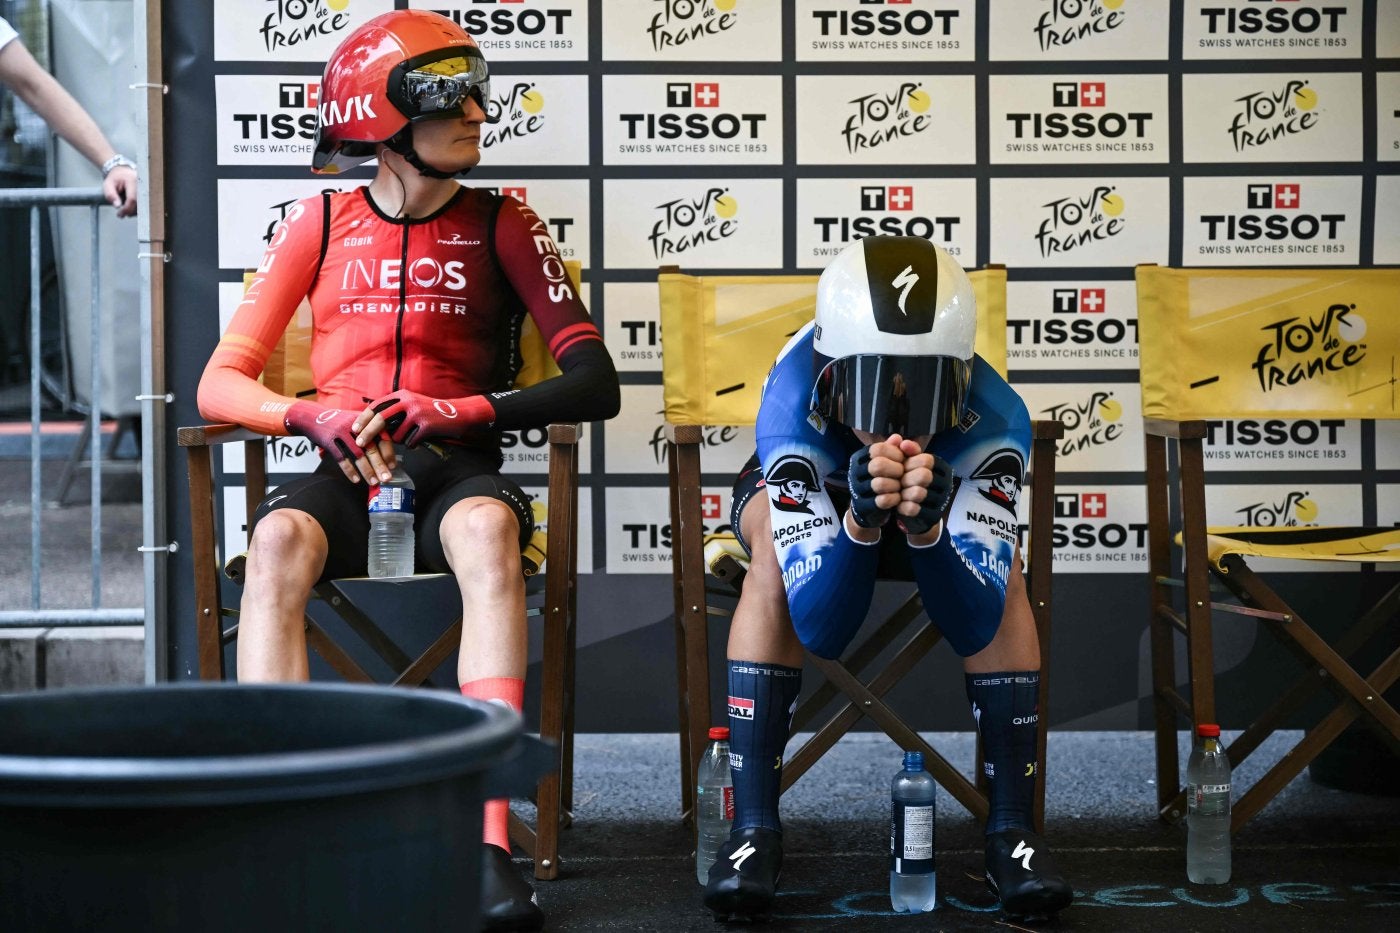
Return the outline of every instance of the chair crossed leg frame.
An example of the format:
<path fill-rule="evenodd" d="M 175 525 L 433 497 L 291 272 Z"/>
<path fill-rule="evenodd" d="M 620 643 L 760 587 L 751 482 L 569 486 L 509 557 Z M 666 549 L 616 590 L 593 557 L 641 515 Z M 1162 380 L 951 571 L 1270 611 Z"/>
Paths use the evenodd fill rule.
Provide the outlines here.
<path fill-rule="evenodd" d="M 556 532 L 549 538 L 549 566 L 544 576 L 544 606 L 527 614 L 543 616 L 543 651 L 541 675 L 540 738 L 559 747 L 560 768 L 543 776 L 536 788 L 537 822 L 533 829 L 512 811 L 509 816 L 509 838 L 532 857 L 536 879 L 556 879 L 559 869 L 559 831 L 572 823 L 575 668 L 577 629 L 577 452 L 580 424 L 550 424 L 548 527 Z M 227 675 L 223 652 L 238 637 L 237 621 L 225 628 L 225 617 L 237 618 L 238 609 L 223 606 L 218 570 L 215 495 L 211 446 L 235 441 L 244 443 L 246 514 L 251 517 L 266 493 L 264 437 L 232 425 L 209 425 L 177 430 L 178 443 L 187 449 L 195 584 L 197 653 L 201 679 L 223 680 Z M 421 686 L 459 647 L 463 630 L 461 614 L 417 658 L 412 658 L 350 600 L 336 580 L 317 585 L 313 594 L 326 603 L 395 674 L 392 685 Z M 305 619 L 306 642 L 341 676 L 350 682 L 371 683 L 376 680 L 308 614 Z"/>
<path fill-rule="evenodd" d="M 904 749 L 923 751 L 929 772 L 980 821 L 987 817 L 988 803 L 979 736 L 974 785 L 893 712 L 882 699 L 943 637 L 926 618 L 867 681 L 860 677 L 924 612 L 917 590 L 840 662 L 808 656 L 826 678 L 794 711 L 793 732 L 802 730 L 839 695 L 845 700 L 784 763 L 781 789 L 786 791 L 865 715 Z M 666 424 L 671 516 L 682 817 L 688 825 L 694 820 L 696 768 L 706 746 L 710 712 L 708 615 L 728 615 L 725 609 L 711 607 L 709 597 L 720 593 L 732 598 L 743 578 L 736 562 L 716 573 L 728 585 L 721 589 L 707 586 L 700 501 L 702 427 Z M 1028 591 L 1037 629 L 1043 671 L 1039 688 L 1038 761 L 1046 761 L 1048 714 L 1052 550 L 1050 533 L 1053 523 L 1056 442 L 1064 433 L 1059 422 L 1035 421 L 1032 427 L 1032 475 Z M 1044 773 L 1037 775 L 1034 802 L 1034 830 L 1044 831 Z"/>
<path fill-rule="evenodd" d="M 1207 559 L 1188 561 L 1181 582 L 1171 574 L 1166 440 L 1178 441 L 1183 547 L 1186 553 L 1207 554 L 1202 450 L 1205 422 L 1147 421 L 1150 571 L 1153 577 L 1151 630 L 1159 817 L 1172 823 L 1186 815 L 1186 790 L 1180 786 L 1176 715 L 1195 723 L 1216 723 L 1212 611 L 1246 616 L 1269 628 L 1301 661 L 1305 670 L 1225 749 L 1232 767 L 1237 767 L 1324 686 L 1334 692 L 1339 703 L 1307 731 L 1298 743 L 1239 797 L 1232 807 L 1231 832 L 1238 831 L 1353 722 L 1363 716 L 1388 745 L 1400 755 L 1400 714 L 1382 696 L 1400 677 L 1400 647 L 1363 678 L 1347 660 L 1400 615 L 1400 583 L 1392 587 L 1340 637 L 1330 644 L 1250 568 L 1241 554 L 1224 554 L 1216 564 Z M 1186 635 L 1191 697 L 1188 701 L 1176 688 L 1174 634 Z M 1215 579 L 1238 600 L 1238 604 L 1211 600 L 1210 580 Z M 1177 588 L 1185 592 L 1185 609 L 1176 610 L 1171 596 Z"/>

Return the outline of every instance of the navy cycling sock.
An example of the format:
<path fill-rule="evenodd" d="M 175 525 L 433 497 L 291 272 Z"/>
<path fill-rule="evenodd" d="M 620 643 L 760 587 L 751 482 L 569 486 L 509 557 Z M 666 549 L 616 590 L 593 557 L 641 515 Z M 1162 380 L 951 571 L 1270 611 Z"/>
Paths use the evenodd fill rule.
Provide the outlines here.
<path fill-rule="evenodd" d="M 801 686 L 801 670 L 776 664 L 730 660 L 728 666 L 728 702 L 731 761 L 735 808 L 734 829 L 763 828 L 781 832 L 778 810 L 783 752 L 788 739 L 792 715 Z"/>
<path fill-rule="evenodd" d="M 1034 791 L 1037 766 L 1038 700 L 1040 674 L 1037 670 L 973 674 L 965 674 L 965 686 L 982 739 L 985 772 L 989 780 L 989 812 L 985 831 L 989 835 L 1007 828 L 1032 829 Z"/>

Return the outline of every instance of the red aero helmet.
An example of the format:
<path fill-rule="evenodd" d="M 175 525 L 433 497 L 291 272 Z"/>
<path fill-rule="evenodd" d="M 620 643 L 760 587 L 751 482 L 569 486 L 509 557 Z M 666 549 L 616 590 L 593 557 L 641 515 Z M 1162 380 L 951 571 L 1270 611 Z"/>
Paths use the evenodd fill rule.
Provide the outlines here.
<path fill-rule="evenodd" d="M 312 167 L 316 173 L 337 174 L 374 157 L 376 144 L 389 141 L 417 120 L 454 115 L 443 109 L 417 105 L 418 99 L 407 88 L 406 78 L 418 68 L 448 73 L 464 89 L 474 89 L 484 110 L 489 100 L 486 63 L 473 38 L 449 18 L 426 10 L 396 10 L 374 17 L 349 34 L 332 53 L 326 65 L 320 89 Z M 430 68 L 436 64 L 461 59 L 456 69 Z M 455 106 L 460 114 L 460 95 Z"/>

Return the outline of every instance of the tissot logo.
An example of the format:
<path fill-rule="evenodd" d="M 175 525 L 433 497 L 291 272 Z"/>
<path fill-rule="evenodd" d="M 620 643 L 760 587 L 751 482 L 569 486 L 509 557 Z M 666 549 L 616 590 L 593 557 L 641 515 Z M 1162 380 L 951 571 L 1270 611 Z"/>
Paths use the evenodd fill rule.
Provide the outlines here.
<path fill-rule="evenodd" d="M 1054 313 L 1062 314 L 1087 313 L 1102 313 L 1107 310 L 1106 303 L 1105 288 L 1065 288 L 1063 289 L 1054 289 L 1052 293 L 1052 309 Z"/>
<path fill-rule="evenodd" d="M 726 187 L 711 187 L 696 197 L 684 197 L 658 204 L 655 209 L 660 215 L 648 236 L 656 259 L 680 255 L 691 249 L 728 238 L 739 231 L 739 204 Z"/>
<path fill-rule="evenodd" d="M 1114 193 L 1114 186 L 1096 185 L 1085 194 L 1067 196 L 1042 205 L 1048 212 L 1039 225 L 1035 236 L 1042 258 L 1064 253 L 1119 235 L 1126 227 L 1124 198 Z"/>
<path fill-rule="evenodd" d="M 1260 34 L 1275 35 L 1290 33 L 1303 35 L 1334 34 L 1340 31 L 1348 9 L 1341 6 L 1305 6 L 1295 0 L 1284 0 L 1289 6 L 1276 5 L 1268 0 L 1253 0 L 1257 5 L 1244 7 L 1214 6 L 1204 7 L 1199 11 L 1205 22 L 1207 31 L 1210 35 L 1249 36 Z"/>
<path fill-rule="evenodd" d="M 723 34 L 738 24 L 740 14 L 736 0 L 657 0 L 660 8 L 652 17 L 646 29 L 655 52 Z"/>
<path fill-rule="evenodd" d="M 1065 429 L 1065 435 L 1060 444 L 1059 450 L 1062 455 L 1067 455 L 1090 448 L 1103 446 L 1118 440 L 1123 434 L 1123 425 L 1119 423 L 1123 415 L 1122 405 L 1114 399 L 1114 392 L 1103 390 L 1092 390 L 1086 398 L 1065 403 L 1053 404 L 1042 411 L 1048 417 L 1061 422 Z"/>
<path fill-rule="evenodd" d="M 1267 339 L 1258 349 L 1250 366 L 1255 372 L 1261 390 L 1267 392 L 1297 385 L 1315 379 L 1325 379 L 1362 362 L 1366 358 L 1367 344 L 1362 342 L 1367 330 L 1366 322 L 1353 304 L 1333 304 L 1314 315 L 1282 318 L 1261 328 Z"/>
<path fill-rule="evenodd" d="M 884 144 L 908 138 L 928 131 L 932 127 L 931 98 L 919 82 L 903 81 L 885 90 L 863 95 L 848 101 L 852 108 L 841 131 L 849 154 L 877 148 Z"/>
<path fill-rule="evenodd" d="M 953 22 L 961 13 L 956 9 L 915 9 L 905 10 L 883 9 L 842 10 L 811 10 L 811 15 L 816 22 L 821 36 L 854 37 L 951 36 Z M 861 6 L 866 7 L 912 5 L 906 0 L 888 0 L 887 4 L 878 0 L 861 0 Z"/>
<path fill-rule="evenodd" d="M 237 126 L 238 138 L 245 141 L 282 141 L 297 138 L 308 140 L 314 139 L 317 122 L 320 82 L 280 82 L 277 87 L 277 111 L 293 110 L 308 111 L 297 114 L 283 112 L 233 113 L 231 118 Z M 305 146 L 261 147 L 254 149 L 242 149 L 236 143 L 234 151 L 305 151 Z"/>
<path fill-rule="evenodd" d="M 1111 31 L 1124 24 L 1127 14 L 1120 3 L 1087 3 L 1082 0 L 1049 0 L 1048 8 L 1043 11 L 1035 22 L 1034 31 L 1042 51 L 1057 47 L 1070 45 L 1075 42 Z"/>
<path fill-rule="evenodd" d="M 546 117 L 543 112 L 545 104 L 544 96 L 534 83 L 518 81 L 507 85 L 505 94 L 493 94 L 486 108 L 487 114 L 500 122 L 482 125 L 482 147 L 487 148 L 507 141 L 536 133 L 544 128 Z"/>
<path fill-rule="evenodd" d="M 1295 240 L 1304 242 L 1317 240 L 1327 243 L 1338 240 L 1341 235 L 1340 226 L 1348 220 L 1345 212 L 1316 214 L 1302 211 L 1303 195 L 1301 183 L 1265 183 L 1248 183 L 1245 193 L 1246 213 L 1202 214 L 1199 219 L 1205 225 L 1207 240 L 1224 244 L 1234 242 Z M 1292 244 L 1290 252 L 1315 250 Z M 1210 246 L 1203 246 L 1202 252 L 1211 252 Z M 1229 251 L 1224 245 L 1215 251 Z"/>
<path fill-rule="evenodd" d="M 347 10 L 348 0 L 279 0 L 264 6 L 273 8 L 263 18 L 258 30 L 267 51 L 294 46 L 322 36 L 333 36 L 346 30 L 351 20 L 351 13 Z"/>
<path fill-rule="evenodd" d="M 560 36 L 564 34 L 567 20 L 574 14 L 570 9 L 507 8 L 524 6 L 522 0 L 470 0 L 475 5 L 502 5 L 497 9 L 439 10 L 435 11 L 453 19 L 467 32 L 475 37 L 490 36 Z"/>
<path fill-rule="evenodd" d="M 1318 503 L 1309 498 L 1310 492 L 1294 490 L 1276 498 L 1244 504 L 1235 510 L 1240 517 L 1239 525 L 1262 527 L 1316 525 L 1319 513 Z"/>
<path fill-rule="evenodd" d="M 1108 497 L 1106 492 L 1082 492 L 1080 493 L 1059 493 L 1055 494 L 1054 513 L 1055 518 L 1103 518 L 1108 512 Z"/>
<path fill-rule="evenodd" d="M 1299 79 L 1288 79 L 1279 87 L 1251 92 L 1235 99 L 1239 106 L 1227 130 L 1236 151 L 1252 150 L 1309 131 L 1319 124 L 1320 113 L 1317 109 L 1319 98 L 1317 92 L 1309 87 L 1309 82 Z"/>
<path fill-rule="evenodd" d="M 821 243 L 847 243 L 870 235 L 885 234 L 922 237 L 940 243 L 950 242 L 961 219 L 957 216 L 926 216 L 916 211 L 913 185 L 864 185 L 859 188 L 859 213 L 854 215 L 818 216 L 813 218 Z"/>
<path fill-rule="evenodd" d="M 720 108 L 721 94 L 720 82 L 668 82 L 665 87 L 665 106 L 671 110 L 690 110 L 690 113 L 619 113 L 618 118 L 626 128 L 626 140 L 672 140 L 683 138 L 697 140 L 709 139 L 754 141 L 760 138 L 762 128 L 769 116 L 765 113 L 748 113 L 714 112 Z"/>
<path fill-rule="evenodd" d="M 1055 108 L 1072 108 L 1080 111 L 1072 114 L 1055 111 L 1047 113 L 1033 112 L 1007 113 L 1006 118 L 1012 125 L 1015 139 L 1117 139 L 1127 137 L 1140 140 L 1146 137 L 1153 114 L 1149 112 L 1119 112 L 1107 110 L 1108 95 L 1106 82 L 1057 81 L 1052 83 L 1052 103 Z"/>
<path fill-rule="evenodd" d="M 718 107 L 720 102 L 719 87 L 718 82 L 671 82 L 666 85 L 666 107 Z"/>

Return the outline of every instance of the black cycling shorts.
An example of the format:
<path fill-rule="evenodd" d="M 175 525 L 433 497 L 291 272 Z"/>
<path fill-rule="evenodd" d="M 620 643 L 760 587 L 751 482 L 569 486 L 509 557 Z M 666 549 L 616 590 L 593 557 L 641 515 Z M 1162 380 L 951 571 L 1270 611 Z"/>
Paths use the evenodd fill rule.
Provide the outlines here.
<path fill-rule="evenodd" d="M 522 549 L 533 533 L 533 517 L 529 499 L 519 486 L 499 473 L 499 455 L 494 452 L 434 445 L 411 449 L 396 447 L 399 462 L 415 485 L 415 560 L 418 571 L 451 572 L 440 541 L 439 527 L 448 509 L 461 500 L 476 497 L 494 498 L 510 506 L 520 524 L 519 542 Z M 249 535 L 262 517 L 272 510 L 291 508 L 308 513 L 323 527 L 330 549 L 319 581 L 366 575 L 369 521 L 368 489 L 364 483 L 351 483 L 335 460 L 325 456 L 314 472 L 276 487 L 256 509 Z"/>

